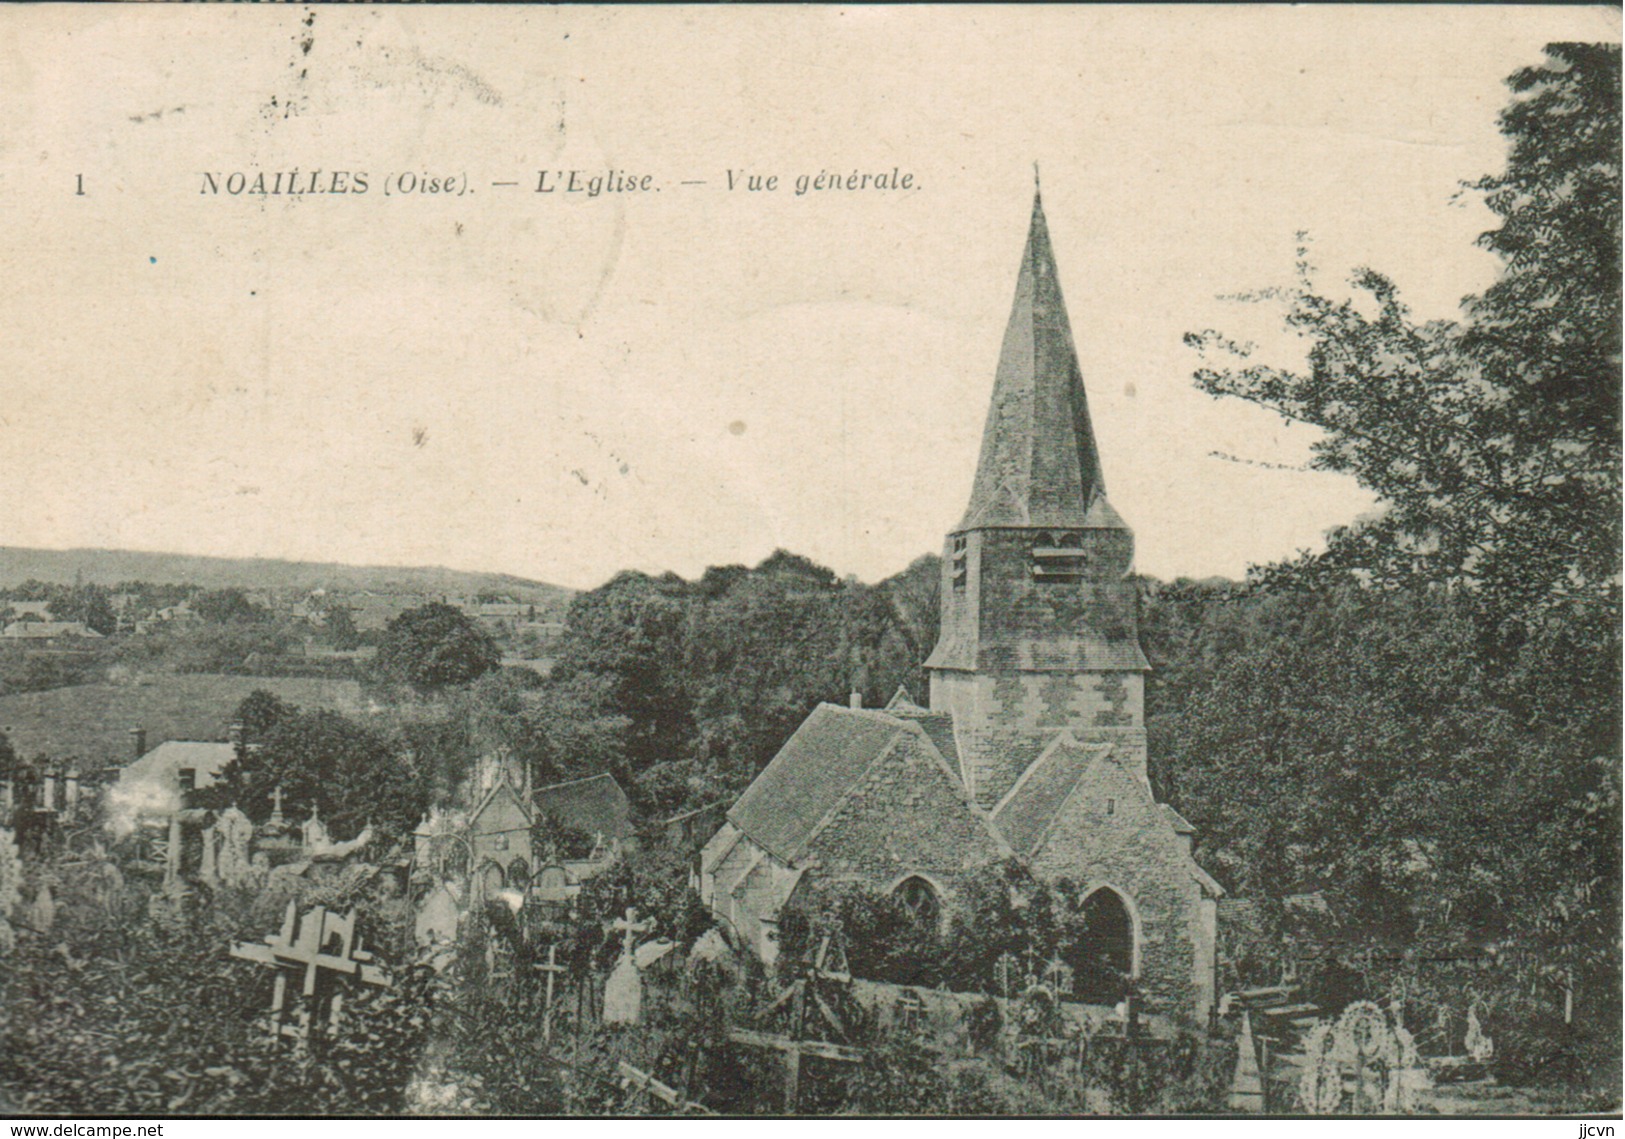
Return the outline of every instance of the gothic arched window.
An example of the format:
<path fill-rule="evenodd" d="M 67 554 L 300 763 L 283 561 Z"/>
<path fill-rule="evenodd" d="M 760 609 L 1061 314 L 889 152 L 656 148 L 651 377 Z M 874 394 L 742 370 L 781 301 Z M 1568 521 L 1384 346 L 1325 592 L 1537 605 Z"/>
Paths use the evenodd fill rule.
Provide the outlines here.
<path fill-rule="evenodd" d="M 918 876 L 910 876 L 897 885 L 893 893 L 922 925 L 935 926 L 940 919 L 941 905 L 936 889 L 927 881 Z"/>

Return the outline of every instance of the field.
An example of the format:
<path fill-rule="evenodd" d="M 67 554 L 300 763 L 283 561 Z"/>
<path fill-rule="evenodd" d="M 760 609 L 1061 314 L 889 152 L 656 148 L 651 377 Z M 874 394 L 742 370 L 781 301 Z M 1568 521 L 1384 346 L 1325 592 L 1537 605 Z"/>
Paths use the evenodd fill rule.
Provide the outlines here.
<path fill-rule="evenodd" d="M 250 693 L 261 688 L 303 708 L 330 708 L 351 713 L 361 710 L 362 701 L 356 681 L 303 678 L 269 678 L 204 674 L 156 674 L 122 683 L 98 683 L 0 697 L 0 725 L 20 757 L 75 758 L 85 768 L 124 763 L 133 757 L 132 728 L 145 727 L 147 749 L 170 739 L 224 740 L 235 708 Z"/>

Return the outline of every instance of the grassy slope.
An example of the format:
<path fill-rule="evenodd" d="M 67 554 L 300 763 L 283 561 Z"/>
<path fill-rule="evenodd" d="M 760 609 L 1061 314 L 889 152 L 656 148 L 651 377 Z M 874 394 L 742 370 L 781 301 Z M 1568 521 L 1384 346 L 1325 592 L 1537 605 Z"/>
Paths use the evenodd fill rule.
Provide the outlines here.
<path fill-rule="evenodd" d="M 354 681 L 304 678 L 265 678 L 203 674 L 157 674 L 124 684 L 94 684 L 0 697 L 0 725 L 21 757 L 74 758 L 87 767 L 129 762 L 133 749 L 130 728 L 145 726 L 149 749 L 168 739 L 224 740 L 235 708 L 252 691 L 262 688 L 306 709 L 324 707 L 352 713 L 361 710 L 360 688 Z"/>

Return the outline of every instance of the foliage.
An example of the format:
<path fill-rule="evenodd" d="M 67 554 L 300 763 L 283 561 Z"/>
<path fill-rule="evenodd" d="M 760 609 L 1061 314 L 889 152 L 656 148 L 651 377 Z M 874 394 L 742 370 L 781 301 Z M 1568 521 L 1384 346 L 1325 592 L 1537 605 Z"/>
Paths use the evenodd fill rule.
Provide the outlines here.
<path fill-rule="evenodd" d="M 1019 861 L 1013 859 L 979 868 L 957 877 L 949 910 L 941 921 L 922 919 L 897 895 L 880 895 L 855 884 L 816 881 L 795 895 L 780 916 L 780 962 L 788 969 L 811 954 L 823 936 L 830 935 L 843 945 L 855 976 L 886 983 L 1003 995 L 996 964 L 1005 954 L 1017 963 L 1010 980 L 1010 995 L 1020 995 L 1029 975 L 1041 976 L 1047 963 L 1059 959 L 1070 966 L 1082 960 L 1090 933 L 1079 890 L 1069 881 L 1046 882 L 1035 878 Z M 1090 978 L 1077 972 L 1073 981 L 1081 986 Z"/>
<path fill-rule="evenodd" d="M 0 695 L 35 692 L 88 683 L 100 679 L 104 669 L 98 654 L 87 652 L 43 652 L 18 644 L 0 645 Z"/>
<path fill-rule="evenodd" d="M 1366 269 L 1353 282 L 1360 299 L 1337 299 L 1316 291 L 1303 253 L 1296 287 L 1284 292 L 1287 325 L 1306 341 L 1306 368 L 1271 367 L 1214 331 L 1187 338 L 1204 353 L 1198 387 L 1251 401 L 1322 430 L 1313 466 L 1352 475 L 1382 498 L 1378 518 L 1331 534 L 1325 553 L 1254 571 L 1251 589 L 1221 591 L 1184 583 L 1150 598 L 1147 650 L 1172 661 L 1150 729 L 1159 787 L 1202 831 L 1200 855 L 1222 880 L 1248 894 L 1320 897 L 1327 918 L 1305 943 L 1336 943 L 1322 971 L 1352 971 L 1371 994 L 1408 982 L 1404 967 L 1377 963 L 1468 955 L 1492 960 L 1470 991 L 1487 1006 L 1492 1034 L 1529 1056 L 1582 1044 L 1576 1069 L 1618 1070 L 1620 989 L 1620 210 L 1620 54 L 1618 46 L 1550 45 L 1545 63 L 1512 76 L 1513 100 L 1500 120 L 1511 147 L 1505 171 L 1472 184 L 1501 223 L 1479 242 L 1503 259 L 1502 276 L 1454 321 L 1414 322 L 1391 281 Z M 1551 1022 L 1566 993 L 1574 998 L 1574 1026 Z M 1528 993 L 1544 1014 L 1525 1015 Z"/>
<path fill-rule="evenodd" d="M 0 957 L 10 953 L 15 945 L 15 932 L 11 924 L 11 917 L 21 899 L 20 888 L 22 877 L 22 867 L 13 833 L 5 828 L 0 828 Z"/>
<path fill-rule="evenodd" d="M 1620 48 L 1553 45 L 1544 66 L 1522 70 L 1510 80 L 1517 97 L 1500 120 L 1512 146 L 1507 171 L 1475 183 L 1503 224 L 1480 241 L 1506 261 L 1501 279 L 1481 296 L 1467 300 L 1464 320 L 1414 323 L 1393 282 L 1365 269 L 1352 282 L 1368 303 L 1316 293 L 1302 250 L 1296 287 L 1285 293 L 1287 326 L 1308 341 L 1307 369 L 1295 370 L 1252 361 L 1250 349 L 1211 331 L 1186 338 L 1204 354 L 1195 382 L 1211 394 L 1239 397 L 1323 430 L 1312 465 L 1352 475 L 1383 499 L 1380 519 L 1334 533 L 1325 553 L 1287 567 L 1293 580 L 1317 580 L 1324 572 L 1357 569 L 1379 582 L 1467 585 L 1490 617 L 1532 621 L 1555 606 L 1578 604 L 1619 612 L 1620 120 Z"/>
<path fill-rule="evenodd" d="M 199 593 L 190 602 L 191 610 L 202 620 L 212 624 L 255 623 L 265 620 L 269 615 L 266 609 L 250 600 L 243 590 L 236 588 L 227 588 Z"/>
<path fill-rule="evenodd" d="M 205 797 L 214 804 L 234 803 L 257 821 L 269 816 L 271 792 L 281 786 L 291 810 L 316 809 L 334 837 L 351 838 L 370 822 L 397 837 L 410 832 L 428 808 L 429 790 L 410 760 L 384 737 L 335 711 L 320 710 L 312 712 L 284 712 L 266 736 L 262 748 L 250 750 L 226 766 L 218 782 L 206 790 Z"/>
<path fill-rule="evenodd" d="M 383 682 L 404 685 L 422 694 L 467 684 L 497 667 L 502 656 L 494 640 L 471 618 L 455 607 L 436 602 L 403 612 L 389 623 L 381 640 L 372 673 Z"/>
<path fill-rule="evenodd" d="M 26 1114 L 58 1113 L 151 1115 L 246 1113 L 332 1115 L 397 1114 L 428 1023 L 425 993 L 406 976 L 388 991 L 359 990 L 346 1002 L 339 1037 L 307 1057 L 269 1036 L 260 1019 L 269 1001 L 270 979 L 259 967 L 229 958 L 227 948 L 237 940 L 261 940 L 269 920 L 245 900 L 220 896 L 188 914 L 166 919 L 147 919 L 139 896 L 123 891 L 104 905 L 67 892 L 52 937 L 25 936 L 0 980 L 0 1082 L 9 1106 Z"/>
<path fill-rule="evenodd" d="M 252 743 L 264 742 L 282 720 L 299 713 L 299 708 L 266 689 L 257 688 L 238 704 L 233 721 L 241 726 L 245 741 Z"/>
<path fill-rule="evenodd" d="M 351 611 L 347 606 L 336 605 L 326 610 L 323 631 L 324 638 L 336 649 L 343 651 L 356 649 L 362 642 L 362 635 L 357 626 Z"/>
<path fill-rule="evenodd" d="M 838 580 L 830 570 L 782 550 L 756 567 L 712 567 L 696 582 L 626 572 L 574 599 L 553 673 L 542 690 L 536 738 L 539 762 L 565 777 L 613 771 L 646 814 L 668 815 L 739 794 L 819 701 L 845 702 L 849 691 L 860 690 L 871 705 L 884 702 L 900 684 L 918 689 L 919 667 L 935 631 L 937 558 L 921 559 L 902 575 L 876 586 Z"/>
<path fill-rule="evenodd" d="M 586 925 L 607 928 L 611 922 L 623 916 L 627 907 L 637 907 L 639 920 L 651 919 L 655 922 L 651 936 L 670 938 L 684 951 L 713 924 L 711 917 L 690 886 L 691 861 L 687 852 L 673 845 L 650 841 L 623 855 L 609 869 L 584 883 L 577 901 L 579 921 Z M 609 967 L 618 951 L 618 941 L 606 937 L 600 966 Z"/>

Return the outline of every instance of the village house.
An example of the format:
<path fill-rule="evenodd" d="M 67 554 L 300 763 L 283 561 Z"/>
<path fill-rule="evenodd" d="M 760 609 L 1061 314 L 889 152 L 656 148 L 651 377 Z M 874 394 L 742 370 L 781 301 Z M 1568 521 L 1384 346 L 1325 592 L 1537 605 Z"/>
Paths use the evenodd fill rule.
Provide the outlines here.
<path fill-rule="evenodd" d="M 900 691 L 884 709 L 820 705 L 732 807 L 700 858 L 700 894 L 717 918 L 766 961 L 775 957 L 777 914 L 809 878 L 854 882 L 901 897 L 919 913 L 940 918 L 952 909 L 963 875 L 998 860 L 1017 858 L 1041 879 L 1073 889 L 1092 935 L 1074 966 L 1077 999 L 1111 1005 L 1131 993 L 1143 1008 L 1205 1026 L 1214 1004 L 1217 883 L 1192 859 L 1193 827 L 1154 795 L 1148 777 L 1143 693 L 1147 663 L 1138 641 L 1131 532 L 1109 502 L 1041 201 L 1035 198 L 969 506 L 943 549 L 940 638 L 928 661 L 930 700 L 922 706 Z"/>

